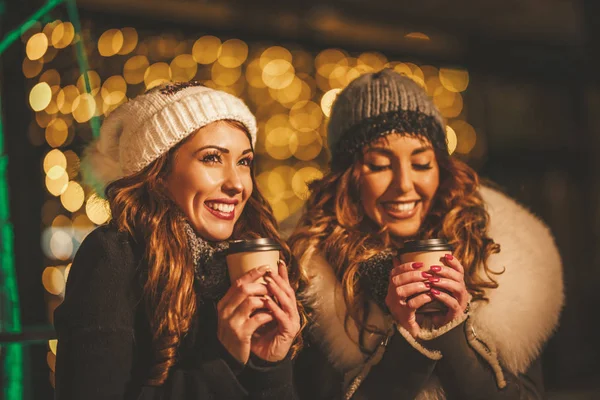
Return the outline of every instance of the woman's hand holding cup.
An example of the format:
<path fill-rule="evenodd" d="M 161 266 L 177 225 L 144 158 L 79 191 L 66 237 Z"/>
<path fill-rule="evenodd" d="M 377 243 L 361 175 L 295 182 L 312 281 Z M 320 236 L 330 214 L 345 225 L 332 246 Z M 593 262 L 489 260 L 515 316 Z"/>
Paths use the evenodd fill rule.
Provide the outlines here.
<path fill-rule="evenodd" d="M 272 272 L 265 274 L 264 278 L 267 283 L 267 287 L 269 292 L 272 297 L 268 296 L 263 297 L 264 305 L 270 312 L 273 317 L 273 322 L 267 325 L 266 329 L 261 329 L 254 334 L 251 346 L 251 351 L 258 357 L 266 361 L 275 362 L 284 359 L 288 353 L 300 329 L 300 318 L 296 301 L 295 292 L 290 284 L 286 265 L 281 259 L 278 264 L 278 274 Z"/>
<path fill-rule="evenodd" d="M 437 265 L 431 266 L 429 272 L 434 277 L 430 279 L 431 287 L 431 295 L 436 299 L 440 301 L 447 306 L 448 312 L 440 316 L 435 315 L 434 326 L 442 326 L 464 313 L 470 300 L 471 296 L 467 290 L 464 278 L 464 268 L 460 262 L 450 254 L 447 254 L 440 259 L 443 265 Z"/>
<path fill-rule="evenodd" d="M 401 264 L 394 258 L 394 267 L 390 274 L 387 296 L 385 300 L 386 304 L 397 324 L 401 326 L 409 332 L 413 337 L 417 337 L 421 329 L 417 321 L 416 311 L 424 305 L 432 301 L 432 296 L 429 292 L 431 286 L 427 279 L 433 276 L 430 272 L 418 271 L 424 264 L 416 262 L 410 262 Z"/>
<path fill-rule="evenodd" d="M 233 282 L 230 288 L 217 305 L 218 322 L 217 335 L 218 339 L 229 353 L 241 363 L 246 364 L 249 358 L 252 344 L 252 338 L 256 330 L 261 326 L 268 323 L 274 319 L 273 314 L 255 311 L 265 308 L 265 297 L 268 297 L 269 291 L 265 285 L 257 282 L 261 278 L 271 269 L 267 266 L 262 266 L 249 271 Z"/>

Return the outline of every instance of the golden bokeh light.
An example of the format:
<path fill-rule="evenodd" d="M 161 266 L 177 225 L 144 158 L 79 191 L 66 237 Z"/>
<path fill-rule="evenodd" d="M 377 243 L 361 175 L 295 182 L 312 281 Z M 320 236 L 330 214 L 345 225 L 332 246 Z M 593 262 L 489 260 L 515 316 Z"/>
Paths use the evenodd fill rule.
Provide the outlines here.
<path fill-rule="evenodd" d="M 52 98 L 52 91 L 49 85 L 45 82 L 40 82 L 33 87 L 30 93 L 29 100 L 30 105 L 34 111 L 41 111 L 45 109 L 49 105 Z"/>
<path fill-rule="evenodd" d="M 28 40 L 26 47 L 26 53 L 27 57 L 31 60 L 38 60 L 43 57 L 48 49 L 48 44 L 49 46 L 48 37 L 42 32 L 35 34 Z"/>
<path fill-rule="evenodd" d="M 290 111 L 290 124 L 297 130 L 301 132 L 307 132 L 317 130 L 322 123 L 323 115 L 321 107 L 312 101 L 303 101 L 295 104 Z"/>
<path fill-rule="evenodd" d="M 388 61 L 386 57 L 383 54 L 374 52 L 367 52 L 362 54 L 358 57 L 357 62 L 358 66 L 362 65 L 366 65 L 373 71 L 379 71 L 384 68 Z"/>
<path fill-rule="evenodd" d="M 46 128 L 45 133 L 45 137 L 47 142 L 50 146 L 55 148 L 63 145 L 67 140 L 69 133 L 69 128 L 65 120 L 61 118 L 55 118 Z"/>
<path fill-rule="evenodd" d="M 461 120 L 454 120 L 449 124 L 454 131 L 457 137 L 457 141 L 456 152 L 462 154 L 468 154 L 475 146 L 477 140 L 477 136 L 474 128 L 470 124 L 465 121 Z"/>
<path fill-rule="evenodd" d="M 446 89 L 452 92 L 461 92 L 467 89 L 469 82 L 469 75 L 468 71 L 460 69 L 440 68 L 439 73 L 439 77 L 442 84 Z"/>
<path fill-rule="evenodd" d="M 409 39 L 413 39 L 420 40 L 429 41 L 430 39 L 431 38 L 427 35 L 421 32 L 412 32 L 405 35 L 405 38 Z"/>
<path fill-rule="evenodd" d="M 259 65 L 262 70 L 272 61 L 277 60 L 281 60 L 286 61 L 291 64 L 292 62 L 292 55 L 290 51 L 283 47 L 279 46 L 273 46 L 268 48 L 262 52 L 259 58 Z"/>
<path fill-rule="evenodd" d="M 460 93 L 456 93 L 454 100 L 450 106 L 440 109 L 440 111 L 445 118 L 454 118 L 458 117 L 461 113 L 463 109 L 463 98 Z"/>
<path fill-rule="evenodd" d="M 60 167 L 53 167 L 48 174 L 45 179 L 46 187 L 49 193 L 55 196 L 60 196 L 67 189 L 69 181 L 68 179 L 68 175 L 65 170 L 62 170 L 62 174 L 58 175 L 60 172 Z M 51 177 L 59 175 L 55 180 Z"/>
<path fill-rule="evenodd" d="M 127 83 L 132 84 L 138 84 L 144 81 L 144 76 L 146 71 L 150 65 L 147 57 L 143 55 L 132 56 L 124 65 L 123 70 L 123 75 Z"/>
<path fill-rule="evenodd" d="M 124 36 L 120 29 L 109 29 L 103 33 L 100 37 L 98 41 L 98 50 L 100 54 L 105 57 L 113 56 L 119 53 L 123 47 L 124 43 Z"/>
<path fill-rule="evenodd" d="M 99 92 L 101 85 L 101 79 L 99 75 L 96 71 L 91 70 L 87 72 L 87 76 L 89 81 L 90 87 L 90 93 L 94 96 Z M 81 94 L 87 93 L 85 79 L 85 77 L 82 73 L 77 80 L 77 88 Z"/>
<path fill-rule="evenodd" d="M 275 168 L 271 171 L 267 173 L 267 188 L 269 192 L 273 195 L 281 195 L 287 191 L 291 191 L 291 184 L 293 176 L 296 171 L 291 167 L 286 165 L 282 165 Z"/>
<path fill-rule="evenodd" d="M 303 161 L 309 161 L 315 159 L 320 154 L 323 147 L 323 140 L 318 131 L 310 131 L 308 132 L 295 132 L 290 139 L 290 148 L 293 155 L 296 158 Z"/>
<path fill-rule="evenodd" d="M 294 76 L 291 84 L 286 87 L 282 89 L 275 89 L 269 88 L 269 92 L 272 98 L 279 102 L 281 104 L 290 109 L 300 98 L 302 94 L 303 90 L 303 85 L 307 85 L 296 76 Z"/>
<path fill-rule="evenodd" d="M 82 123 L 89 121 L 93 117 L 96 112 L 96 102 L 93 96 L 87 93 L 82 93 L 75 99 L 72 105 L 72 113 L 74 118 L 77 122 Z"/>
<path fill-rule="evenodd" d="M 158 62 L 153 64 L 145 71 L 144 78 L 144 82 L 147 90 L 160 85 L 166 82 L 171 82 L 171 70 L 169 64 L 162 62 Z"/>
<path fill-rule="evenodd" d="M 262 78 L 262 69 L 260 65 L 260 59 L 255 59 L 249 63 L 246 67 L 246 74 L 245 72 L 246 79 L 249 85 L 255 88 L 265 88 L 266 86 Z"/>
<path fill-rule="evenodd" d="M 348 64 L 347 55 L 339 49 L 327 49 L 320 52 L 315 59 L 315 64 L 317 71 L 317 73 L 323 77 L 328 79 L 331 73 L 336 67 L 340 66 L 347 66 Z"/>
<path fill-rule="evenodd" d="M 288 206 L 287 205 L 283 200 L 278 200 L 280 201 L 274 201 L 271 203 L 272 205 L 273 214 L 275 218 L 278 222 L 282 221 L 290 215 L 290 211 Z"/>
<path fill-rule="evenodd" d="M 438 87 L 433 96 L 433 100 L 435 104 L 439 109 L 448 108 L 452 106 L 456 100 L 457 96 L 460 96 L 460 94 L 446 90 L 444 87 Z"/>
<path fill-rule="evenodd" d="M 121 75 L 115 75 L 108 78 L 103 84 L 100 92 L 103 100 L 106 104 L 110 105 L 114 105 L 119 103 L 123 101 L 126 96 L 127 88 L 127 84 L 125 80 Z"/>
<path fill-rule="evenodd" d="M 57 104 L 59 111 L 63 114 L 70 114 L 72 111 L 72 106 L 74 101 L 80 94 L 79 89 L 74 85 L 68 85 L 60 90 L 57 96 Z"/>
<path fill-rule="evenodd" d="M 50 349 L 52 353 L 56 355 L 57 349 L 57 345 L 58 341 L 55 339 L 51 339 L 53 340 L 49 340 L 49 349 Z"/>
<path fill-rule="evenodd" d="M 67 160 L 65 156 L 61 151 L 57 149 L 52 149 L 54 150 L 49 151 L 44 158 L 43 163 L 43 169 L 46 174 L 48 174 L 51 168 L 57 166 L 62 167 L 63 170 L 66 170 L 67 164 Z M 57 176 L 52 178 L 55 179 L 59 177 Z"/>
<path fill-rule="evenodd" d="M 132 52 L 136 47 L 138 43 L 138 34 L 135 28 L 129 27 L 121 28 L 121 32 L 123 36 L 123 44 L 121 48 L 117 53 L 119 55 L 126 55 Z"/>
<path fill-rule="evenodd" d="M 242 74 L 241 67 L 231 68 L 227 68 L 219 63 L 214 63 L 211 68 L 211 73 L 212 81 L 219 86 L 228 86 L 232 85 L 237 82 L 240 78 Z"/>
<path fill-rule="evenodd" d="M 221 46 L 221 50 L 218 56 L 218 62 L 222 65 L 227 68 L 235 68 L 241 66 L 246 60 L 248 56 L 248 47 L 246 43 L 241 40 L 237 39 L 231 39 L 224 42 Z"/>
<path fill-rule="evenodd" d="M 92 194 L 88 199 L 86 203 L 86 212 L 87 216 L 94 224 L 99 225 L 104 224 L 110 217 L 110 207 L 107 201 L 103 199 L 96 194 Z"/>
<path fill-rule="evenodd" d="M 195 61 L 200 64 L 210 64 L 217 60 L 220 54 L 221 50 L 221 40 L 214 36 L 203 36 L 197 40 L 194 44 L 192 48 L 192 55 Z"/>
<path fill-rule="evenodd" d="M 65 287 L 65 281 L 64 277 L 62 273 L 58 268 L 54 267 L 48 267 L 44 269 L 42 276 L 42 280 L 44 288 L 50 293 L 54 295 L 60 295 L 64 291 Z"/>
<path fill-rule="evenodd" d="M 284 160 L 290 158 L 292 154 L 289 144 L 294 131 L 290 127 L 284 126 L 273 128 L 268 132 L 265 141 L 265 150 L 271 157 L 277 160 Z"/>
<path fill-rule="evenodd" d="M 453 154 L 456 149 L 457 145 L 457 136 L 453 128 L 448 125 L 446 127 L 446 134 L 448 146 L 448 151 L 450 155 Z"/>
<path fill-rule="evenodd" d="M 72 229 L 72 223 L 70 219 L 66 216 L 61 214 L 55 217 L 50 225 L 54 228 L 62 228 L 68 230 Z"/>
<path fill-rule="evenodd" d="M 64 208 L 70 212 L 74 212 L 80 209 L 84 202 L 85 198 L 84 191 L 80 184 L 74 181 L 70 181 L 65 191 L 61 195 L 61 202 Z"/>
<path fill-rule="evenodd" d="M 198 69 L 198 65 L 191 54 L 181 54 L 173 59 L 170 64 L 172 75 L 172 81 L 188 81 L 192 80 L 195 76 Z"/>
<path fill-rule="evenodd" d="M 341 90 L 342 89 L 336 88 L 338 89 L 332 89 L 327 92 L 322 96 L 321 101 L 321 108 L 325 116 L 328 117 L 330 116 L 332 106 L 337 96 Z"/>
<path fill-rule="evenodd" d="M 292 179 L 292 189 L 298 198 L 305 200 L 307 199 L 310 193 L 308 187 L 308 183 L 314 180 L 323 178 L 323 172 L 318 169 L 314 167 L 308 166 L 309 167 L 300 168 L 294 175 Z"/>
<path fill-rule="evenodd" d="M 72 236 L 65 232 L 61 230 L 54 230 L 50 238 L 50 246 L 49 246 L 52 256 L 56 259 L 64 261 L 72 257 L 74 248 Z M 63 282 L 64 284 L 64 277 Z"/>
<path fill-rule="evenodd" d="M 57 49 L 61 49 L 65 48 L 71 44 L 75 36 L 75 30 L 73 24 L 70 22 L 65 22 L 57 25 L 54 29 L 52 33 L 51 40 L 53 46 Z"/>
<path fill-rule="evenodd" d="M 293 82 L 295 75 L 295 70 L 293 66 L 289 61 L 281 59 L 275 59 L 266 64 L 262 72 L 262 79 L 266 86 L 272 89 L 283 89 L 289 86 Z"/>
<path fill-rule="evenodd" d="M 23 60 L 22 69 L 23 73 L 26 78 L 32 78 L 38 75 L 42 70 L 44 65 L 43 61 L 39 59 L 37 60 L 31 60 L 27 57 Z"/>

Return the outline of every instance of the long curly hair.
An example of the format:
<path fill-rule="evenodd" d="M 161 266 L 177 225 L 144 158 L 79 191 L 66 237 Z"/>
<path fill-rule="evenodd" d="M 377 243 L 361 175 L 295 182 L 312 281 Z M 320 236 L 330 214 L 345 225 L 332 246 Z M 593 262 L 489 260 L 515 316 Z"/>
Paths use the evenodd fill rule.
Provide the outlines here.
<path fill-rule="evenodd" d="M 401 238 L 392 237 L 385 227 L 381 228 L 365 215 L 360 202 L 359 182 L 361 161 L 359 157 L 350 167 L 342 171 L 331 171 L 322 178 L 309 183 L 310 195 L 295 231 L 289 238 L 288 242 L 301 267 L 303 289 L 308 281 L 308 273 L 302 268 L 314 254 L 319 253 L 334 268 L 337 278 L 341 282 L 347 311 L 346 318 L 346 328 L 350 317 L 359 329 L 360 346 L 364 349 L 362 341 L 366 333 L 385 334 L 373 326 L 367 324 L 369 314 L 368 299 L 359 279 L 358 270 L 360 264 L 384 250 L 401 244 Z M 480 184 L 478 174 L 465 163 L 446 154 L 436 150 L 436 156 L 440 169 L 440 183 L 429 211 L 417 235 L 420 239 L 435 238 L 446 238 L 454 247 L 454 254 L 462 263 L 465 269 L 465 284 L 474 301 L 487 301 L 485 289 L 499 287 L 493 276 L 503 272 L 490 270 L 486 261 L 490 255 L 500 251 L 500 247 L 487 234 L 489 217 L 478 189 Z"/>
<path fill-rule="evenodd" d="M 138 242 L 145 244 L 145 259 L 148 268 L 144 272 L 144 284 L 142 294 L 151 330 L 154 361 L 147 382 L 151 385 L 162 385 L 167 378 L 170 368 L 176 363 L 178 346 L 192 325 L 197 309 L 197 301 L 194 285 L 194 267 L 191 253 L 184 228 L 185 218 L 167 192 L 165 181 L 173 166 L 174 154 L 180 146 L 193 136 L 190 136 L 138 173 L 118 180 L 110 184 L 106 190 L 112 214 L 112 220 L 120 230 L 128 233 Z M 286 243 L 280 238 L 276 221 L 273 216 L 272 209 L 259 190 L 252 171 L 253 190 L 240 217 L 236 223 L 231 239 L 244 239 L 267 237 L 275 239 L 282 247 L 282 258 L 290 268 L 290 283 L 295 290 L 298 286 L 299 274 L 293 268 L 291 251 Z M 229 125 L 242 130 L 250 137 L 246 127 L 237 121 L 225 120 Z M 294 355 L 302 345 L 302 336 L 298 335 L 293 347 Z M 302 306 L 298 303 L 303 326 L 305 320 Z"/>

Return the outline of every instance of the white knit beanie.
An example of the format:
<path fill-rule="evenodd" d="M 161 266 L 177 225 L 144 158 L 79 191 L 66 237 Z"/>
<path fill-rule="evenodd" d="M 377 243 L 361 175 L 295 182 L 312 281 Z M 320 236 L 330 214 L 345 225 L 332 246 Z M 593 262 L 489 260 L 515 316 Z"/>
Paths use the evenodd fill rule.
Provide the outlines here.
<path fill-rule="evenodd" d="M 234 120 L 244 124 L 251 136 L 252 147 L 255 147 L 257 130 L 256 119 L 242 100 L 225 92 L 208 88 L 196 82 L 177 82 L 158 86 L 120 106 L 105 119 L 100 131 L 100 136 L 85 149 L 82 170 L 84 182 L 95 188 L 102 196 L 107 185 L 116 180 L 139 172 L 182 140 L 204 126 L 220 120 Z"/>

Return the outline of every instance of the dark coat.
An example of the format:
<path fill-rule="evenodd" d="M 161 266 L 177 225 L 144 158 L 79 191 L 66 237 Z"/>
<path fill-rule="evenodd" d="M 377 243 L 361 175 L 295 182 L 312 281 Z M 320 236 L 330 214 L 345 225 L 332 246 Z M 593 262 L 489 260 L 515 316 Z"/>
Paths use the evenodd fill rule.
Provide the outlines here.
<path fill-rule="evenodd" d="M 215 303 L 200 303 L 194 325 L 179 347 L 176 365 L 171 369 L 166 383 L 158 388 L 145 383 L 154 360 L 148 318 L 142 299 L 142 275 L 146 267 L 143 256 L 144 248 L 136 243 L 129 235 L 119 232 L 112 224 L 98 228 L 85 239 L 75 257 L 68 280 L 65 299 L 55 312 L 55 323 L 58 339 L 55 398 L 59 400 L 184 399 L 296 399 L 292 375 L 292 363 L 289 358 L 277 363 L 267 363 L 253 357 L 245 366 L 238 363 L 223 347 L 217 339 L 217 320 Z"/>

